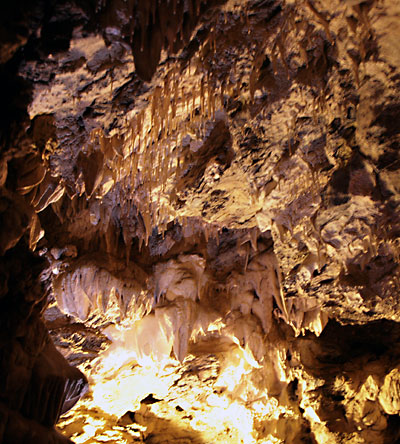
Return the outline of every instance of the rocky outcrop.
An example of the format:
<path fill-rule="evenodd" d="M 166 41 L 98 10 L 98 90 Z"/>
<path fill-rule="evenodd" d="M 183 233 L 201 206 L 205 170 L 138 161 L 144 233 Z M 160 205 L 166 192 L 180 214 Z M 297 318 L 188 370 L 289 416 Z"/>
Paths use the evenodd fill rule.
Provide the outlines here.
<path fill-rule="evenodd" d="M 70 409 L 87 389 L 87 380 L 79 370 L 71 366 L 56 349 L 40 316 L 46 305 L 47 294 L 44 287 L 38 281 L 38 273 L 44 265 L 43 260 L 35 257 L 20 242 L 17 247 L 7 252 L 2 259 L 1 323 L 0 327 L 1 341 L 1 393 L 0 402 L 1 416 L 0 441 L 6 443 L 27 442 L 48 443 L 62 443 L 70 441 L 56 432 L 53 427 L 59 419 L 60 415 Z"/>

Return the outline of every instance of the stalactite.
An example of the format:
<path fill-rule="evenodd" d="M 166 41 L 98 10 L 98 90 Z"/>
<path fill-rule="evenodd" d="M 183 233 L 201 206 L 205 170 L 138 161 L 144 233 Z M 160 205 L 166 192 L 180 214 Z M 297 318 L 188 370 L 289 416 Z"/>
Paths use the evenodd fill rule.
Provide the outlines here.
<path fill-rule="evenodd" d="M 273 68 L 273 71 L 276 76 L 279 72 L 278 65 L 278 63 L 275 51 L 276 51 L 276 44 L 274 44 L 271 50 L 270 56 Z"/>
<path fill-rule="evenodd" d="M 220 105 L 221 109 L 224 109 L 225 103 L 224 95 L 225 93 L 225 82 L 223 81 L 221 81 L 220 88 Z"/>
<path fill-rule="evenodd" d="M 355 80 L 357 87 L 361 86 L 360 85 L 359 68 L 359 64 L 355 56 L 352 55 L 348 53 L 348 54 L 351 64 Z"/>
<path fill-rule="evenodd" d="M 139 151 L 140 153 L 140 148 L 142 135 L 143 127 L 143 111 L 140 111 L 138 115 L 137 116 L 137 132 L 139 140 L 138 144 L 139 146 Z"/>
<path fill-rule="evenodd" d="M 216 87 L 214 82 L 212 86 L 210 84 L 209 93 L 209 99 L 211 103 L 211 118 L 214 119 L 215 119 L 216 106 Z"/>
<path fill-rule="evenodd" d="M 151 211 L 147 210 L 143 213 L 145 214 L 142 214 L 145 227 L 145 243 L 146 247 L 148 245 L 148 241 L 151 233 L 151 219 L 150 212 Z"/>
<path fill-rule="evenodd" d="M 299 43 L 299 50 L 301 58 L 303 62 L 306 65 L 307 69 L 309 65 L 308 62 L 308 58 L 306 49 L 303 45 L 301 41 Z"/>
<path fill-rule="evenodd" d="M 172 131 L 176 131 L 177 126 L 176 118 L 178 102 L 179 93 L 178 88 L 178 80 L 176 74 L 174 76 L 174 96 L 172 102 L 171 114 L 172 126 Z"/>
<path fill-rule="evenodd" d="M 210 74 L 208 72 L 207 77 L 207 115 L 208 119 L 211 119 L 213 114 L 212 107 L 212 101 L 211 97 L 212 93 L 211 88 Z"/>
<path fill-rule="evenodd" d="M 200 104 L 201 114 L 204 115 L 205 111 L 205 105 L 204 88 L 204 75 L 202 75 L 200 85 Z"/>
<path fill-rule="evenodd" d="M 306 4 L 316 17 L 319 22 L 323 27 L 328 38 L 332 45 L 334 42 L 330 32 L 329 23 L 329 22 L 315 7 L 311 1 L 312 0 L 305 0 Z"/>
<path fill-rule="evenodd" d="M 286 60 L 285 42 L 283 39 L 282 33 L 280 33 L 277 38 L 276 43 L 279 50 L 280 55 L 282 60 L 282 64 L 284 65 L 287 76 L 289 79 L 289 67 Z"/>
<path fill-rule="evenodd" d="M 160 120 L 160 117 L 158 113 L 157 113 L 155 117 L 154 123 L 154 127 L 153 136 L 155 143 L 158 144 L 160 129 L 160 127 L 162 123 Z"/>
<path fill-rule="evenodd" d="M 168 119 L 169 121 L 169 115 L 170 103 L 171 99 L 170 84 L 171 70 L 168 70 L 166 75 L 164 79 L 163 100 L 162 111 L 163 132 L 163 136 L 161 137 L 166 137 L 164 136 L 168 135 L 169 124 Z"/>
<path fill-rule="evenodd" d="M 153 125 L 155 115 L 159 113 L 160 112 L 161 104 L 161 97 L 162 89 L 160 86 L 156 86 L 154 90 L 152 98 L 151 115 L 151 121 Z"/>

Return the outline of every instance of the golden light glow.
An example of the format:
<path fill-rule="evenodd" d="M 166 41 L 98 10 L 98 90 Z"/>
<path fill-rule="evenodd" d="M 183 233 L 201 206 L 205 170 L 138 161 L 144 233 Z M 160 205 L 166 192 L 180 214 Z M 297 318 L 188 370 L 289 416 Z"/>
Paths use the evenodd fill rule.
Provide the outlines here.
<path fill-rule="evenodd" d="M 189 354 L 181 364 L 174 356 L 174 328 L 169 317 L 149 314 L 129 327 L 110 325 L 105 331 L 112 344 L 85 370 L 89 377 L 91 392 L 79 404 L 60 421 L 59 427 L 79 444 L 107 442 L 111 439 L 118 443 L 130 442 L 128 437 L 145 437 L 158 427 L 158 421 L 167 421 L 169 427 L 197 434 L 203 442 L 252 444 L 260 441 L 255 430 L 255 419 L 275 416 L 278 404 L 274 398 L 269 399 L 266 386 L 260 383 L 260 376 L 253 378 L 255 372 L 263 371 L 247 344 L 242 347 L 239 340 L 231 332 L 224 334 L 224 323 L 217 318 L 205 325 L 205 320 L 192 331 L 191 342 L 200 341 L 208 334 L 213 336 L 216 346 L 213 354 L 205 353 Z M 135 412 L 135 419 L 120 426 L 118 422 L 128 412 Z M 140 402 L 150 396 L 157 401 L 147 405 Z M 81 422 L 80 428 L 76 421 L 77 416 Z M 201 358 L 201 365 L 196 364 Z"/>

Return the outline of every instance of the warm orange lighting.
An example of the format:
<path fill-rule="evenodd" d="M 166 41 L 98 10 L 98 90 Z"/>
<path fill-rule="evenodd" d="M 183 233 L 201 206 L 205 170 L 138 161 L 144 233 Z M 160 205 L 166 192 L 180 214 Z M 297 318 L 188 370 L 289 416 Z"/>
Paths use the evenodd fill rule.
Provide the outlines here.
<path fill-rule="evenodd" d="M 194 326 L 190 341 L 199 341 L 207 334 L 213 335 L 223 353 L 216 350 L 218 366 L 212 385 L 206 384 L 199 377 L 192 378 L 186 383 L 192 385 L 180 391 L 178 398 L 173 394 L 180 382 L 180 378 L 188 372 L 186 359 L 181 364 L 174 356 L 175 330 L 171 322 L 172 316 L 149 314 L 129 327 L 110 326 L 104 331 L 111 341 L 111 345 L 92 364 L 88 375 L 91 386 L 91 392 L 76 408 L 76 413 L 70 412 L 59 424 L 60 428 L 73 431 L 73 415 L 84 418 L 84 424 L 73 439 L 79 444 L 87 443 L 106 442 L 107 437 L 105 424 L 113 418 L 114 423 L 127 412 L 135 412 L 141 410 L 141 401 L 150 395 L 159 400 L 170 399 L 186 411 L 190 420 L 186 420 L 185 427 L 200 434 L 206 442 L 224 443 L 229 442 L 250 444 L 258 442 L 254 424 L 255 417 L 273 411 L 273 406 L 270 401 L 265 387 L 260 388 L 254 385 L 251 375 L 253 371 L 261 371 L 261 366 L 254 357 L 248 345 L 242 346 L 231 330 L 226 330 L 223 322 L 214 316 L 206 316 Z M 182 418 L 172 406 L 166 410 L 164 402 L 152 404 L 149 408 L 154 416 L 166 419 L 177 427 L 183 427 Z M 147 426 L 145 422 L 136 428 L 132 433 L 146 434 Z M 188 354 L 187 360 L 195 362 L 196 356 Z M 121 435 L 119 440 L 113 441 L 120 443 L 125 442 Z M 208 351 L 203 358 L 207 361 Z M 118 434 L 117 428 L 112 432 Z"/>

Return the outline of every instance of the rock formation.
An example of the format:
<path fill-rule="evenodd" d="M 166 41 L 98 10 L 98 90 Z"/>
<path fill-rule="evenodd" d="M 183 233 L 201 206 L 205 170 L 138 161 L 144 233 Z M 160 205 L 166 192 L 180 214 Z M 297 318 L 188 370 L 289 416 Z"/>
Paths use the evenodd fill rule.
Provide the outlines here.
<path fill-rule="evenodd" d="M 135 443 L 394 443 L 400 440 L 400 93 L 400 3 L 395 0 L 68 0 L 15 1 L 0 5 L 0 87 L 3 99 L 0 123 L 0 443 Z"/>

